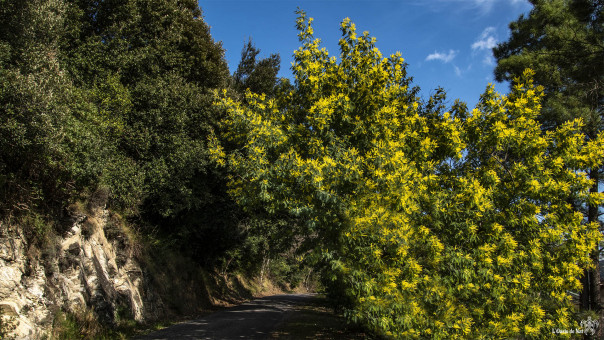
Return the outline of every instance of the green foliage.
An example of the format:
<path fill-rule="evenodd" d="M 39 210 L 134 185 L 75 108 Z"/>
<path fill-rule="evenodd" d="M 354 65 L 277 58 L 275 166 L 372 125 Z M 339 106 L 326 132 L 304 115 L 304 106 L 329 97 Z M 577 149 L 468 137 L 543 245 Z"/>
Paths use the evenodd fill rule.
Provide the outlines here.
<path fill-rule="evenodd" d="M 544 86 L 545 95 L 542 112 L 539 118 L 546 128 L 556 126 L 566 121 L 579 117 L 583 118 L 588 133 L 593 136 L 602 128 L 601 116 L 604 99 L 604 44 L 604 6 L 601 1 L 587 0 L 557 0 L 553 1 L 531 1 L 534 7 L 530 12 L 510 24 L 511 34 L 509 40 L 498 45 L 493 51 L 498 63 L 494 73 L 498 81 L 511 80 L 521 74 L 526 67 L 535 70 L 535 83 Z"/>
<path fill-rule="evenodd" d="M 206 137 L 219 119 L 219 112 L 212 108 L 211 89 L 225 87 L 228 75 L 221 45 L 213 42 L 196 1 L 159 1 L 152 5 L 143 1 L 10 1 L 6 0 L 0 10 L 0 99 L 2 114 L 0 118 L 0 190 L 3 213 L 40 209 L 60 215 L 63 206 L 81 191 L 92 191 L 100 184 L 110 189 L 109 204 L 130 214 L 144 213 L 153 216 L 174 217 L 182 212 L 203 206 L 204 191 L 194 182 L 206 173 Z"/>
<path fill-rule="evenodd" d="M 359 36 L 349 18 L 342 21 L 339 58 L 331 57 L 314 37 L 311 22 L 301 11 L 297 24 L 302 45 L 294 54 L 295 89 L 276 99 L 248 92 L 244 104 L 223 95 L 219 103 L 229 113 L 224 125 L 230 142 L 243 147 L 233 150 L 225 149 L 214 137 L 211 152 L 218 164 L 226 165 L 235 174 L 230 181 L 230 192 L 247 210 L 265 210 L 278 216 L 296 216 L 302 223 L 297 235 L 323 253 L 329 269 L 323 273 L 333 282 L 326 286 L 344 302 L 349 319 L 369 326 L 376 334 L 397 338 L 485 338 L 550 337 L 553 328 L 577 328 L 568 290 L 581 288 L 577 278 L 590 263 L 589 254 L 601 237 L 595 224 L 584 224 L 582 214 L 571 204 L 601 203 L 603 195 L 589 192 L 591 182 L 583 170 L 602 164 L 604 135 L 585 142 L 581 120 L 572 121 L 548 133 L 542 132 L 536 119 L 541 109 L 541 88 L 533 86 L 531 70 L 516 80 L 510 96 L 500 96 L 489 86 L 477 107 L 469 113 L 460 102 L 444 113 L 444 93 L 440 91 L 426 102 L 419 102 L 406 74 L 405 63 L 398 53 L 384 59 L 367 32 Z"/>
<path fill-rule="evenodd" d="M 257 60 L 255 59 L 261 51 L 253 45 L 251 37 L 242 50 L 241 55 L 241 60 L 233 76 L 234 87 L 243 97 L 247 89 L 255 93 L 260 94 L 272 95 L 278 82 L 277 77 L 280 67 L 280 56 L 277 54 L 271 54 L 268 58 Z"/>
<path fill-rule="evenodd" d="M 31 240 L 45 241 L 52 227 L 52 224 L 45 220 L 44 217 L 39 214 L 35 213 L 31 213 L 23 216 L 18 222 L 22 227 L 24 231 L 26 237 Z"/>
<path fill-rule="evenodd" d="M 63 340 L 90 339 L 99 340 L 122 339 L 127 339 L 134 335 L 135 325 L 131 319 L 116 318 L 116 329 L 110 329 L 100 324 L 92 311 L 88 310 L 80 310 L 73 312 L 68 312 L 58 311 L 54 317 L 53 326 L 50 339 Z M 121 310 L 120 313 L 126 313 Z"/>
<path fill-rule="evenodd" d="M 67 22 L 61 45 L 65 62 L 73 78 L 90 92 L 90 100 L 96 106 L 95 123 L 103 129 L 103 136 L 112 141 L 114 149 L 101 180 L 113 189 L 112 202 L 136 213 L 139 204 L 143 204 L 145 214 L 173 217 L 180 212 L 196 208 L 201 204 L 199 196 L 204 194 L 194 192 L 194 180 L 205 172 L 205 139 L 218 117 L 211 107 L 210 89 L 225 86 L 228 73 L 221 46 L 214 42 L 209 34 L 209 28 L 201 18 L 201 12 L 195 1 L 160 1 L 152 3 L 132 0 L 123 2 L 101 2 L 91 1 L 71 2 L 66 10 Z"/>
<path fill-rule="evenodd" d="M 76 188 L 87 184 L 98 175 L 100 168 L 99 160 L 104 154 L 104 144 L 95 136 L 96 128 L 87 124 L 87 114 L 78 103 L 79 93 L 72 85 L 64 71 L 58 57 L 60 53 L 58 46 L 64 15 L 65 3 L 58 1 L 7 2 L 2 7 L 2 32 L 1 38 L 2 52 L 0 74 L 0 111 L 0 159 L 2 208 L 4 215 L 13 211 L 36 209 L 57 210 L 66 201 Z"/>
<path fill-rule="evenodd" d="M 68 313 L 60 312 L 56 315 L 53 323 L 52 338 L 55 339 L 64 340 L 94 338 L 100 338 L 101 327 L 95 319 L 91 312 L 86 312 L 82 311 L 77 313 Z"/>
<path fill-rule="evenodd" d="M 106 185 L 111 190 L 111 194 L 109 198 L 109 206 L 110 206 L 125 212 L 129 215 L 134 216 L 138 214 L 138 206 L 145 196 L 145 185 L 144 187 L 145 174 L 143 170 L 138 167 L 136 162 L 130 158 L 122 154 L 114 154 L 107 162 L 105 166 L 104 171 L 99 180 L 102 185 Z"/>

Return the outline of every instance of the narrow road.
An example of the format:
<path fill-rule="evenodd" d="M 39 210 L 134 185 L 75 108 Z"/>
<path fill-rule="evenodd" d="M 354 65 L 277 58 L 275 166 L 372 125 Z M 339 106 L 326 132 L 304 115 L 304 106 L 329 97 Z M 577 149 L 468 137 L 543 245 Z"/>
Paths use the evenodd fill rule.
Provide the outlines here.
<path fill-rule="evenodd" d="M 200 319 L 185 322 L 142 336 L 134 338 L 140 340 L 187 339 L 214 339 L 218 340 L 245 339 L 365 339 L 364 334 L 350 331 L 346 326 L 344 321 L 324 307 L 324 300 L 313 294 L 288 294 L 264 297 L 207 316 Z"/>

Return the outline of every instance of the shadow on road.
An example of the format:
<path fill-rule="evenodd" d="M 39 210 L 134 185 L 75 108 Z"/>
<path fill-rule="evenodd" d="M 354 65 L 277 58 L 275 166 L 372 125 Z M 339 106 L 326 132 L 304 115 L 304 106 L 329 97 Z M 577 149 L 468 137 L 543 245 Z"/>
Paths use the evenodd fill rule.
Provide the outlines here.
<path fill-rule="evenodd" d="M 347 329 L 344 321 L 324 307 L 324 300 L 313 294 L 290 294 L 286 295 L 276 295 L 257 299 L 247 303 L 226 309 L 199 319 L 185 322 L 142 336 L 134 338 L 141 340 L 183 339 L 222 339 L 226 340 L 235 339 L 365 339 L 364 334 L 351 332 Z"/>

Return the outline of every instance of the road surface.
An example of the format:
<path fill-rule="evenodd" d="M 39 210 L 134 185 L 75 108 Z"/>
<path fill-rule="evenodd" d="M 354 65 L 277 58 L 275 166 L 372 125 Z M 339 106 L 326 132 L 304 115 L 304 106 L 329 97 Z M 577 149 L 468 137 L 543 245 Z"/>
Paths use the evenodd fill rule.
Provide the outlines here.
<path fill-rule="evenodd" d="M 200 319 L 183 322 L 149 334 L 134 338 L 140 340 L 187 339 L 214 339 L 218 340 L 245 339 L 365 339 L 364 334 L 351 331 L 346 326 L 342 318 L 336 316 L 324 306 L 324 300 L 313 294 L 287 294 L 270 296 L 258 299 L 214 313 Z"/>

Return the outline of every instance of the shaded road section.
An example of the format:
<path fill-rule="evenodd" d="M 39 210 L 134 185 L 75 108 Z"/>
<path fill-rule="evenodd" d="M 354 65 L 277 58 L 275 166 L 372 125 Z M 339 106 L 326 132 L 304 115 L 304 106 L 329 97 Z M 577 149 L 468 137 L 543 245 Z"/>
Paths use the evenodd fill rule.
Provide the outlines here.
<path fill-rule="evenodd" d="M 324 307 L 324 300 L 313 294 L 288 294 L 264 297 L 215 313 L 199 319 L 185 322 L 142 336 L 134 338 L 140 340 L 187 339 L 214 339 L 218 340 L 245 339 L 363 339 L 365 334 L 352 332 L 348 330 L 342 318 L 336 316 Z"/>

